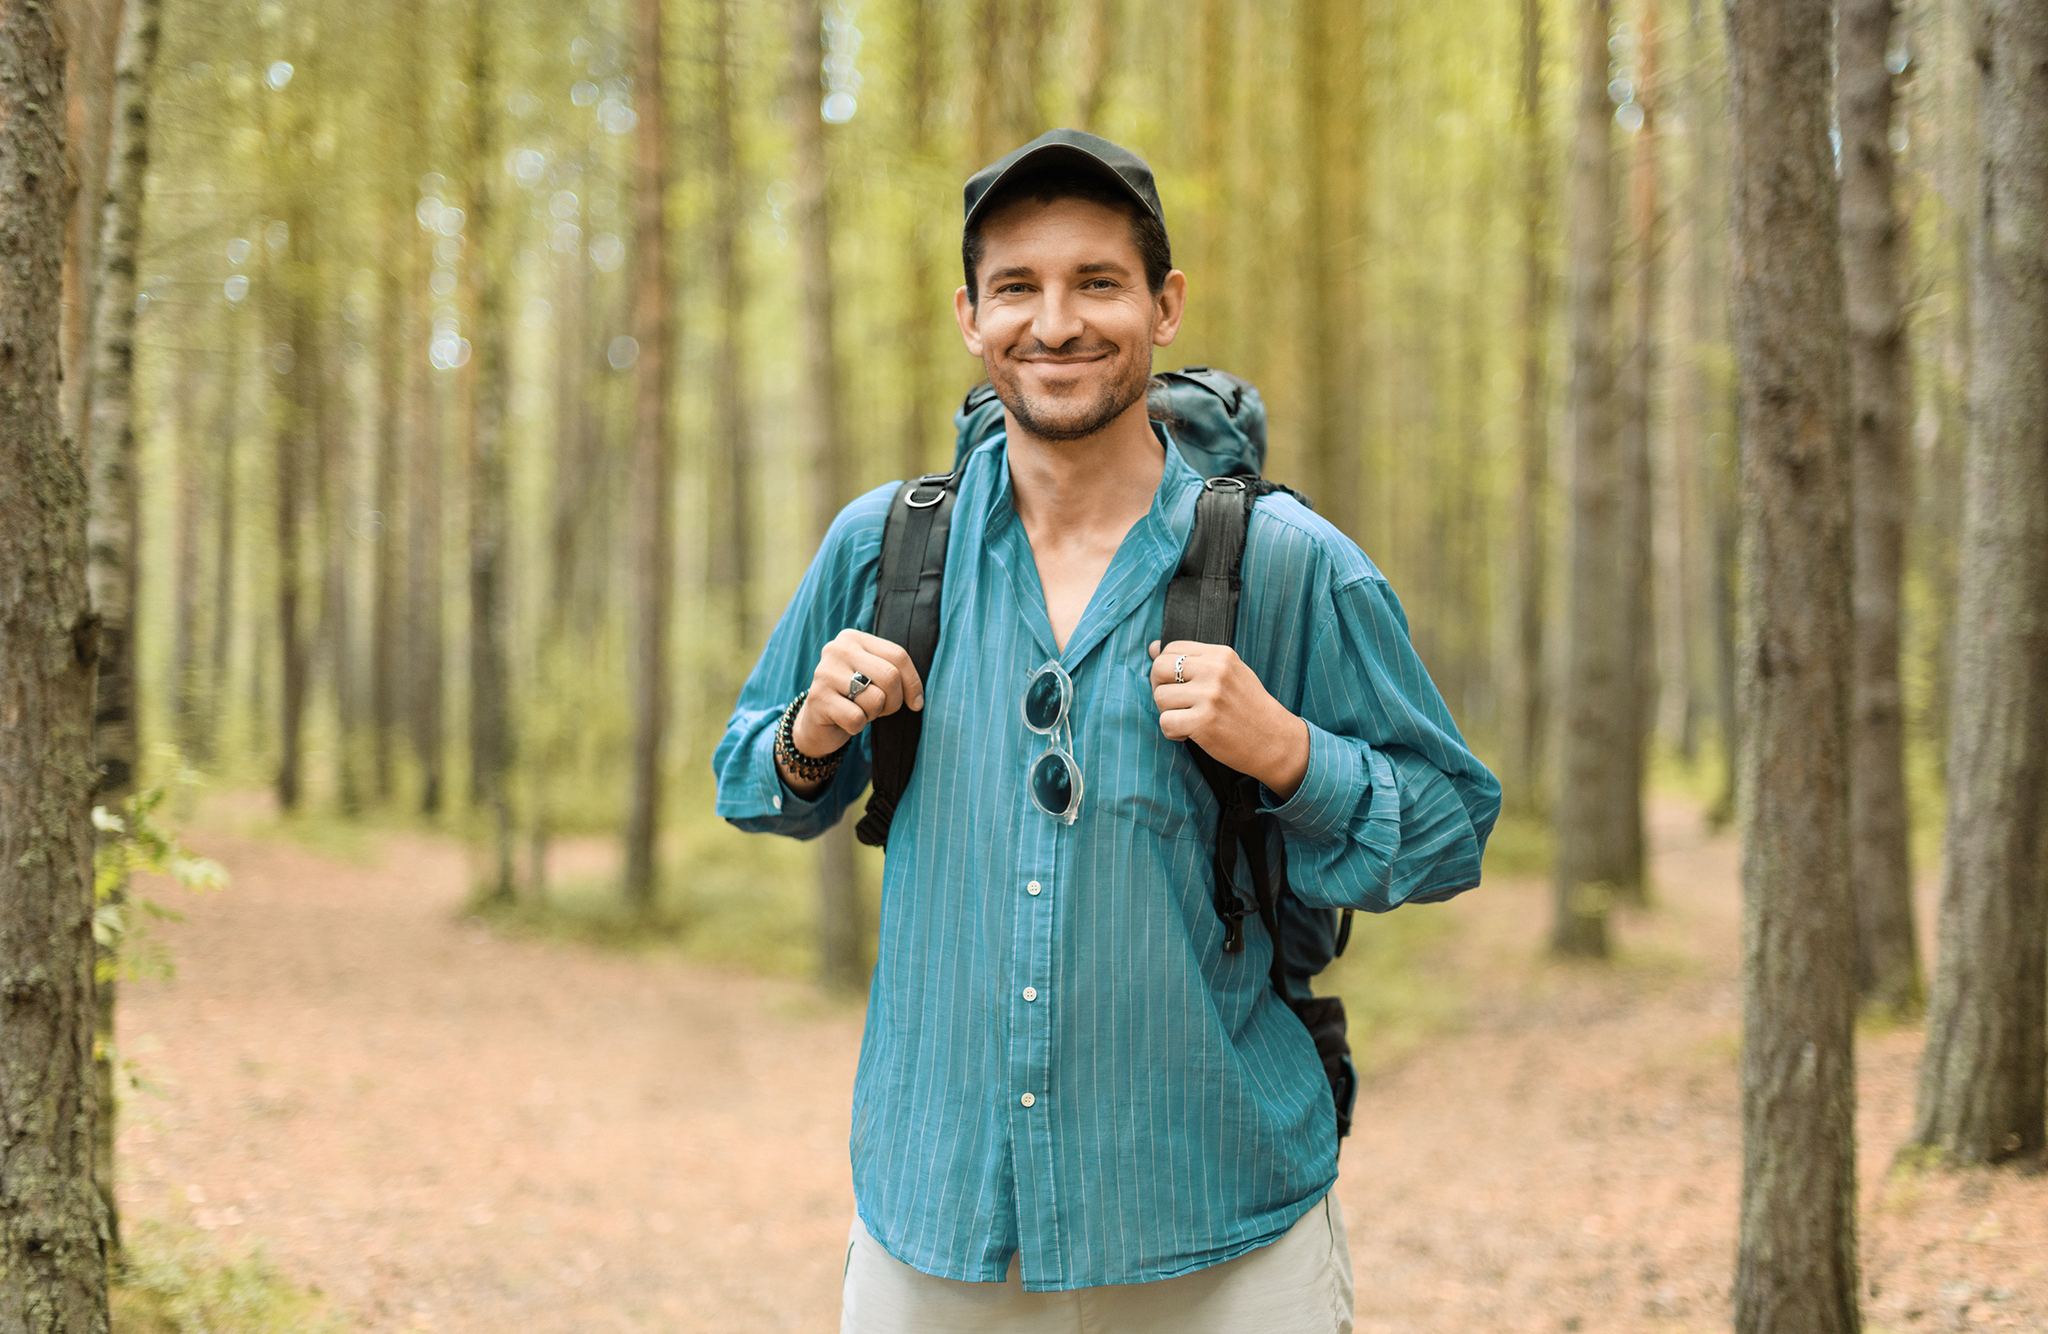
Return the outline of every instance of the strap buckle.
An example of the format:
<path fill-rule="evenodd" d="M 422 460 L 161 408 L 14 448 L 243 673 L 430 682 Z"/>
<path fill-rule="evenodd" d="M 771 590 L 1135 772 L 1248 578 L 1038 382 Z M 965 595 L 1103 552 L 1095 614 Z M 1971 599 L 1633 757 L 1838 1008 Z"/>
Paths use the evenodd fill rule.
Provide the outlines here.
<path fill-rule="evenodd" d="M 1243 492 L 1249 489 L 1246 479 L 1235 475 L 1227 475 L 1206 479 L 1206 489 L 1213 491 L 1232 491 Z"/>
<path fill-rule="evenodd" d="M 926 474 L 918 478 L 905 499 L 906 506 L 913 509 L 922 509 L 934 507 L 943 499 L 956 474 L 950 472 L 939 474 Z M 930 494 L 926 496 L 926 488 L 931 488 Z"/>

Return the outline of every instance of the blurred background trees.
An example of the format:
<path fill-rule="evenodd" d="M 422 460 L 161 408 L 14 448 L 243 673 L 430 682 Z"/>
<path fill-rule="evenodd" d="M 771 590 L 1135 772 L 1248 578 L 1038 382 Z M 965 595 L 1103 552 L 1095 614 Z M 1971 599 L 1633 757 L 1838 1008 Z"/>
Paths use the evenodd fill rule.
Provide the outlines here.
<path fill-rule="evenodd" d="M 657 914 L 745 878 L 820 885 L 789 908 L 822 974 L 858 986 L 875 856 L 828 839 L 818 854 L 744 848 L 709 820 L 708 756 L 742 675 L 836 507 L 879 482 L 944 463 L 953 406 L 980 374 L 951 327 L 960 183 L 970 171 L 1052 124 L 1086 124 L 1152 161 L 1192 298 L 1182 338 L 1159 365 L 1217 363 L 1258 382 L 1273 415 L 1271 474 L 1304 488 L 1388 573 L 1460 725 L 1507 778 L 1514 837 L 1556 846 L 1560 949 L 1602 953 L 1608 904 L 1644 899 L 1641 804 L 1649 773 L 1688 784 L 1729 817 L 1736 704 L 1735 387 L 1727 317 L 1727 76 L 1721 15 L 1678 0 L 1460 0 L 1437 6 L 1067 0 L 946 6 L 927 0 L 605 0 L 569 7 L 479 0 L 164 0 L 135 293 L 137 753 L 161 741 L 228 782 L 268 777 L 280 807 L 443 819 L 477 838 L 479 891 L 518 903 L 549 894 L 550 847 L 565 834 L 624 839 L 616 893 Z M 1873 664 L 1896 638 L 1897 686 L 1859 667 L 1858 737 L 1895 761 L 1858 760 L 1872 800 L 1934 829 L 1942 812 L 1970 340 L 1966 294 L 1977 127 L 1961 18 L 1925 4 L 1863 21 L 1855 100 L 1844 73 L 1845 248 L 1892 247 L 1851 312 L 1855 343 L 1892 359 L 1857 379 L 1869 466 L 1894 469 L 1897 501 L 1858 514 L 1858 541 L 1895 554 L 1894 603 L 1878 558 L 1860 562 L 1859 635 Z M 1870 904 L 1897 903 L 1905 820 L 1859 816 L 1857 883 Z M 1865 991 L 1911 1006 L 1915 943 L 1894 929 L 1866 944 Z"/>

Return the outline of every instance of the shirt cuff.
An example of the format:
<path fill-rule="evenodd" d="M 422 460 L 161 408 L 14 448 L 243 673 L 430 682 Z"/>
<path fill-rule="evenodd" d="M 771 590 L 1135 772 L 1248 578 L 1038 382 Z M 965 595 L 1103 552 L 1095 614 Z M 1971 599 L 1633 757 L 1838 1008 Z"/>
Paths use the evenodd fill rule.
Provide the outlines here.
<path fill-rule="evenodd" d="M 1304 777 L 1291 798 L 1275 804 L 1271 790 L 1266 790 L 1268 804 L 1263 808 L 1278 819 L 1285 832 L 1312 842 L 1332 842 L 1342 837 L 1358 805 L 1368 779 L 1359 747 L 1305 720 L 1309 737 L 1309 758 Z M 1386 772 L 1387 786 L 1393 786 L 1392 769 L 1383 758 L 1366 747 L 1365 755 Z M 1378 774 L 1372 775 L 1376 789 Z"/>
<path fill-rule="evenodd" d="M 721 792 L 716 803 L 716 815 L 725 819 L 757 819 L 806 813 L 816 807 L 817 801 L 807 801 L 793 792 L 782 779 L 774 754 L 777 721 L 762 729 L 751 742 L 752 753 L 747 766 L 753 776 L 740 793 L 729 796 Z M 820 799 L 831 789 L 829 784 L 819 794 Z"/>

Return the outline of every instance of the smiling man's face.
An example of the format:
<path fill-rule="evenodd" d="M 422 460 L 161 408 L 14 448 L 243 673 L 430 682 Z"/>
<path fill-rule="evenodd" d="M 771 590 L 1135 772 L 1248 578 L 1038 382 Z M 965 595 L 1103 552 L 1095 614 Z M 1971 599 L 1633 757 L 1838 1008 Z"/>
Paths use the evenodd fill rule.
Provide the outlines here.
<path fill-rule="evenodd" d="M 1178 331 L 1185 279 L 1174 270 L 1160 294 L 1150 292 L 1129 216 L 1118 208 L 1075 197 L 1042 202 L 1026 198 L 1005 206 L 982 222 L 982 256 L 976 272 L 979 303 L 970 302 L 964 286 L 956 294 L 956 314 L 969 352 L 981 358 L 999 399 L 1021 428 L 1046 441 L 1072 441 L 1095 434 L 1144 399 L 1151 366 L 1151 348 L 1169 344 Z"/>

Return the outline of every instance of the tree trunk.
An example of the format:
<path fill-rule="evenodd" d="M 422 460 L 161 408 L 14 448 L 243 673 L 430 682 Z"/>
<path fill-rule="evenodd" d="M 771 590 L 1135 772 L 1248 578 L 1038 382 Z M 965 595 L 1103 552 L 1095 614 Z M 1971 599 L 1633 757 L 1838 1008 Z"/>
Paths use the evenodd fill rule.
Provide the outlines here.
<path fill-rule="evenodd" d="M 1956 659 L 1948 762 L 1949 810 L 1937 962 L 1913 1140 L 1961 1162 L 1994 1162 L 2039 1155 L 2044 1147 L 2044 1032 L 2048 1032 L 2048 834 L 2048 526 L 2048 190 L 2048 11 L 2030 0 L 1981 0 L 1975 37 L 1981 158 L 1970 297 L 1973 347 L 1957 608 Z"/>
<path fill-rule="evenodd" d="M 847 491 L 845 452 L 841 438 L 831 262 L 831 228 L 825 130 L 821 109 L 822 16 L 819 0 L 791 0 L 790 104 L 795 128 L 795 238 L 799 270 L 802 365 L 796 415 L 812 480 L 810 503 L 814 535 L 820 543 Z M 863 929 L 851 820 L 843 820 L 820 838 L 819 896 L 820 978 L 827 989 L 851 992 L 864 986 Z"/>
<path fill-rule="evenodd" d="M 1904 784 L 1900 629 L 1909 461 L 1906 442 L 1911 412 L 1910 367 L 1900 279 L 1902 224 L 1894 199 L 1892 148 L 1893 77 L 1887 63 L 1895 0 L 1842 0 L 1837 28 L 1843 253 L 1850 349 L 1854 459 L 1854 603 L 1856 634 L 1852 715 L 1851 876 L 1856 898 L 1859 991 L 1864 1001 L 1894 1015 L 1916 1010 L 1921 998 L 1908 849 L 1909 815 Z"/>
<path fill-rule="evenodd" d="M 413 444 L 409 460 L 407 526 L 408 713 L 411 748 L 421 768 L 420 812 L 431 817 L 441 810 L 446 766 L 443 489 L 444 473 L 444 438 L 441 396 L 434 381 L 418 370 L 418 349 L 408 380 L 408 406 Z"/>
<path fill-rule="evenodd" d="M 63 144 L 64 73 L 52 5 L 0 6 L 0 252 L 8 256 L 8 296 L 0 307 L 0 495 L 0 717 L 0 979 L 0 1263 L 0 1333 L 107 1331 L 106 1259 L 100 1199 L 94 1188 L 93 971 L 92 896 L 95 634 L 86 576 L 88 490 L 79 448 L 64 428 L 60 394 L 62 266 L 70 192 Z"/>
<path fill-rule="evenodd" d="M 310 303 L 317 272 L 308 213 L 301 195 L 302 186 L 295 183 L 286 186 L 289 194 L 286 244 L 292 256 L 284 271 L 283 293 L 273 295 L 273 305 L 282 305 L 288 338 L 272 349 L 272 369 L 286 378 L 291 399 L 278 432 L 275 468 L 279 654 L 281 662 L 280 738 L 276 796 L 281 811 L 295 811 L 302 796 L 301 743 L 309 674 L 308 647 L 300 626 L 302 472 L 320 425 L 319 331 Z M 303 148 L 304 134 L 293 135 Z"/>
<path fill-rule="evenodd" d="M 1613 316 L 1613 196 L 1608 83 L 1609 0 L 1584 0 L 1579 12 L 1578 91 L 1570 188 L 1568 296 L 1571 345 L 1569 424 L 1572 453 L 1570 557 L 1561 793 L 1558 800 L 1553 948 L 1561 954 L 1600 957 L 1607 953 L 1607 908 L 1626 873 L 1612 844 L 1613 773 L 1625 741 L 1625 675 L 1630 666 L 1615 609 L 1626 595 L 1620 560 L 1620 465 L 1614 421 Z"/>
<path fill-rule="evenodd" d="M 394 218 L 380 277 L 377 358 L 377 424 L 373 443 L 371 519 L 374 547 L 372 580 L 369 703 L 373 792 L 380 801 L 389 800 L 394 786 L 393 753 L 401 693 L 398 634 L 401 605 L 399 582 L 405 554 L 399 538 L 400 477 L 407 377 L 407 334 L 410 328 L 411 224 L 401 196 L 394 199 Z"/>
<path fill-rule="evenodd" d="M 1854 1138 L 1854 905 L 1847 867 L 1849 670 L 1851 657 L 1849 392 L 1836 185 L 1830 135 L 1830 8 L 1828 0 L 1730 0 L 1725 9 L 1731 49 L 1733 252 L 1732 304 L 1741 412 L 1743 585 L 1740 690 L 1746 729 L 1740 764 L 1744 912 L 1743 1189 L 1735 1298 L 1737 1331 L 1853 1334 L 1858 1329 Z"/>
<path fill-rule="evenodd" d="M 354 436 L 346 417 L 347 395 L 339 358 L 324 357 L 313 373 L 321 379 L 320 410 L 316 428 L 317 464 L 314 507 L 323 554 L 320 641 L 326 652 L 335 726 L 332 748 L 336 801 L 342 815 L 352 818 L 360 814 L 361 796 L 358 783 L 357 752 L 360 739 L 359 699 L 350 572 L 351 515 L 356 514 Z M 323 264 L 316 267 L 320 283 L 318 318 L 324 327 L 332 324 Z"/>
<path fill-rule="evenodd" d="M 635 431 L 633 458 L 635 628 L 634 719 L 631 796 L 626 835 L 625 890 L 628 902 L 644 915 L 652 910 L 658 892 L 658 835 L 662 787 L 661 756 L 668 711 L 668 643 L 675 550 L 673 523 L 673 446 L 670 436 L 670 299 L 664 235 L 664 208 L 666 188 L 661 0 L 636 0 L 634 95 L 638 115 L 635 137 L 634 330 L 639 349 L 635 370 Z"/>
<path fill-rule="evenodd" d="M 1647 901 L 1643 797 L 1656 694 L 1652 600 L 1654 565 L 1651 418 L 1658 363 L 1657 319 L 1662 241 L 1658 225 L 1660 149 L 1652 94 L 1657 93 L 1656 11 L 1653 3 L 1644 7 L 1637 38 L 1635 98 L 1642 117 L 1634 136 L 1629 183 L 1629 224 L 1633 254 L 1632 303 L 1627 355 L 1617 381 L 1617 443 L 1621 468 L 1619 519 L 1620 597 L 1616 604 L 1621 645 L 1620 734 L 1612 768 L 1613 805 L 1609 808 L 1617 898 L 1638 905 Z"/>
<path fill-rule="evenodd" d="M 234 618 L 234 571 L 237 515 L 237 455 L 246 335 L 241 305 L 232 305 L 225 315 L 226 352 L 215 431 L 218 443 L 214 505 L 214 542 L 211 639 L 201 754 L 209 760 L 218 754 L 221 732 L 230 698 L 230 656 Z"/>
<path fill-rule="evenodd" d="M 1359 536 L 1361 474 L 1354 358 L 1356 310 L 1351 251 L 1355 243 L 1354 178 L 1346 163 L 1359 151 L 1350 85 L 1354 68 L 1345 58 L 1349 33 L 1342 0 L 1306 0 L 1300 11 L 1297 58 L 1302 68 L 1301 94 L 1308 135 L 1302 162 L 1306 245 L 1318 275 L 1308 286 L 1304 487 L 1323 516 L 1348 535 Z"/>
<path fill-rule="evenodd" d="M 933 313 L 938 309 L 927 210 L 920 210 L 908 241 L 908 268 L 900 318 L 900 339 L 906 363 L 906 388 L 899 471 L 905 479 L 925 474 L 931 451 L 931 428 L 937 405 L 932 338 Z M 910 0 L 910 23 L 906 157 L 922 171 L 930 166 L 930 120 L 935 88 L 938 44 L 935 0 Z"/>
<path fill-rule="evenodd" d="M 91 334 L 93 360 L 82 440 L 91 488 L 87 576 L 100 633 L 94 713 L 94 743 L 100 780 L 94 801 L 116 811 L 134 791 L 139 754 L 135 643 L 139 494 L 133 402 L 137 275 L 144 184 L 149 166 L 149 97 L 160 32 L 160 0 L 128 0 L 119 41 L 105 197 L 101 214 Z M 120 1229 L 114 1178 L 114 1145 L 117 1104 L 111 1055 L 116 995 L 111 958 L 95 972 L 97 1037 L 102 1045 L 95 1057 L 97 1116 L 95 1125 L 94 1182 L 102 1202 L 109 1255 L 120 1254 Z M 115 904 L 126 899 L 124 883 L 110 891 Z"/>
<path fill-rule="evenodd" d="M 1520 322 L 1521 388 L 1517 426 L 1518 486 L 1515 523 L 1515 653 L 1509 731 L 1508 803 L 1519 812 L 1534 813 L 1544 808 L 1543 753 L 1548 711 L 1544 647 L 1547 593 L 1549 483 L 1548 392 L 1545 362 L 1549 331 L 1552 284 L 1544 231 L 1550 207 L 1550 183 L 1542 114 L 1543 0 L 1521 0 L 1521 57 L 1517 127 L 1523 170 L 1519 238 L 1522 279 Z"/>
<path fill-rule="evenodd" d="M 196 359 L 188 350 L 178 357 L 177 383 L 172 390 L 175 405 L 174 564 L 172 669 L 169 680 L 170 709 L 176 743 L 182 757 L 195 757 L 202 748 L 203 724 L 199 643 L 201 533 L 210 440 L 198 424 L 194 397 L 206 378 L 197 372 Z"/>
<path fill-rule="evenodd" d="M 1086 61 L 1080 82 L 1077 100 L 1076 127 L 1091 132 L 1098 130 L 1110 75 L 1116 68 L 1118 38 L 1121 25 L 1120 9 L 1125 0 L 1093 0 L 1090 10 Z"/>
<path fill-rule="evenodd" d="M 713 520 L 722 524 L 722 535 L 713 541 L 712 581 L 722 591 L 731 619 L 736 658 L 746 660 L 753 635 L 748 602 L 753 573 L 752 468 L 744 354 L 744 322 L 748 297 L 741 242 L 745 211 L 750 203 L 736 139 L 737 100 L 735 88 L 738 72 L 733 27 L 735 0 L 715 0 L 713 7 L 712 171 L 718 192 L 711 237 L 711 284 L 718 303 L 718 331 L 713 374 L 719 484 L 723 502 Z M 913 342 L 910 392 L 914 414 L 920 398 L 930 392 L 918 380 L 919 344 Z M 929 0 L 915 0 L 915 30 L 929 41 Z M 913 97 L 918 87 L 924 65 L 913 64 Z M 929 54 L 913 41 L 914 61 Z M 931 287 L 928 279 L 919 290 L 923 294 Z M 924 361 L 929 362 L 927 336 Z"/>
<path fill-rule="evenodd" d="M 468 445 L 469 481 L 470 727 L 472 803 L 486 813 L 492 829 L 493 866 L 487 889 L 498 901 L 510 901 L 514 893 L 510 782 L 512 748 L 506 632 L 505 560 L 509 521 L 503 429 L 509 386 L 502 286 L 493 249 L 496 174 L 502 171 L 497 138 L 500 95 L 488 5 L 476 0 L 471 35 L 471 117 L 466 165 L 470 180 L 466 270 L 471 284 L 473 318 Z"/>

